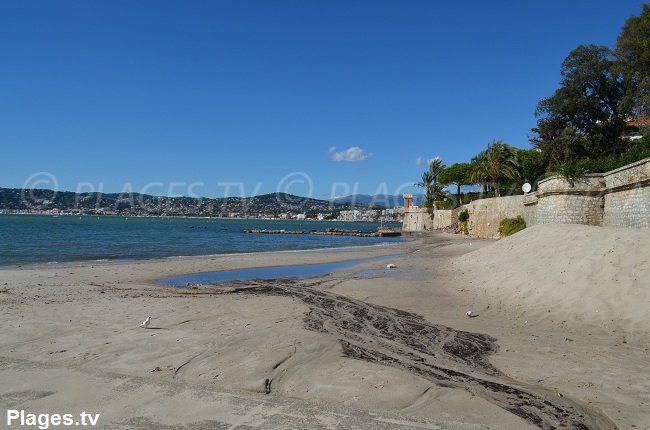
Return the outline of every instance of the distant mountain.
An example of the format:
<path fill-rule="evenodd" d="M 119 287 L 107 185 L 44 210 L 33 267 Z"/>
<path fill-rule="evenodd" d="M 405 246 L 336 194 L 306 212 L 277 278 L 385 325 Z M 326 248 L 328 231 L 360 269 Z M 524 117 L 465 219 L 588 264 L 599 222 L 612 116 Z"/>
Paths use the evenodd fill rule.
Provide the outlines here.
<path fill-rule="evenodd" d="M 335 203 L 344 203 L 368 206 L 399 207 L 404 205 L 403 195 L 374 195 L 356 194 L 330 200 Z M 414 205 L 420 205 L 424 200 L 424 194 L 413 194 Z"/>
<path fill-rule="evenodd" d="M 283 213 L 294 214 L 302 213 L 313 214 L 321 213 L 325 214 L 364 205 L 313 199 L 284 193 L 275 193 L 245 198 L 230 197 L 224 198 L 161 197 L 136 193 L 124 193 L 118 194 L 59 192 L 43 189 L 18 189 L 0 188 L 0 210 L 17 211 L 44 211 L 56 209 L 63 211 L 72 211 L 95 214 L 150 215 L 185 216 L 227 216 L 232 213 L 241 216 L 275 216 Z"/>

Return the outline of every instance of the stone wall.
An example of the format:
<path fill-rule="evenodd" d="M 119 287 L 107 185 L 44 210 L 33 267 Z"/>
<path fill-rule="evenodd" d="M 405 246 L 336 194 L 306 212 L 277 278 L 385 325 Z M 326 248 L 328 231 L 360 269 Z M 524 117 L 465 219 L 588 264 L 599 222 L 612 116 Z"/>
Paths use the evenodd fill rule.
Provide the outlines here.
<path fill-rule="evenodd" d="M 650 227 L 650 159 L 646 159 L 603 174 L 593 174 L 574 180 L 558 177 L 547 178 L 538 183 L 538 190 L 525 198 L 524 205 L 528 207 L 528 213 L 534 213 L 527 225 L 552 223 L 581 224 L 601 226 L 612 226 L 633 228 L 640 227 Z"/>
<path fill-rule="evenodd" d="M 424 208 L 410 209 L 404 213 L 404 218 L 402 230 L 406 232 L 426 231 L 443 229 L 456 228 L 457 224 L 457 214 L 460 209 L 448 210 L 433 210 L 431 212 Z"/>
<path fill-rule="evenodd" d="M 422 231 L 431 230 L 432 223 L 430 214 L 424 209 L 409 209 L 404 212 L 404 216 L 402 228 L 403 232 L 415 232 Z"/>
<path fill-rule="evenodd" d="M 601 174 L 591 174 L 575 180 L 570 180 L 560 177 L 551 177 L 538 182 L 537 192 L 529 194 L 476 200 L 455 210 L 443 210 L 433 211 L 433 218 L 425 209 L 421 209 L 405 213 L 404 231 L 421 231 L 445 228 L 456 228 L 458 211 L 467 209 L 470 215 L 468 226 L 471 235 L 480 238 L 499 238 L 498 228 L 503 218 L 511 218 L 522 215 L 528 225 L 554 223 L 625 227 L 630 228 L 650 228 L 650 158 Z"/>
<path fill-rule="evenodd" d="M 619 192 L 606 195 L 605 202 L 603 222 L 602 226 L 623 227 L 650 228 L 650 197 L 650 187 L 636 187 L 629 190 Z"/>
<path fill-rule="evenodd" d="M 565 178 L 555 176 L 539 181 L 537 191 L 527 196 L 523 204 L 529 208 L 528 213 L 535 213 L 527 221 L 527 225 L 538 224 L 571 224 L 602 225 L 603 215 L 605 182 L 601 174 L 593 174 L 571 181 Z"/>
<path fill-rule="evenodd" d="M 604 198 L 604 207 L 603 226 L 609 226 L 639 228 L 650 228 L 650 158 L 606 173 L 603 175 L 608 191 Z"/>
<path fill-rule="evenodd" d="M 413 209 L 404 213 L 403 231 L 407 232 L 426 231 L 441 229 L 456 229 L 458 225 L 458 213 L 462 210 L 467 209 L 470 215 L 468 225 L 469 234 L 478 238 L 499 238 L 499 226 L 502 219 L 524 214 L 525 210 L 523 203 L 524 195 L 512 196 L 477 200 L 459 208 L 451 210 L 435 210 L 430 212 L 425 209 Z"/>
<path fill-rule="evenodd" d="M 500 237 L 499 228 L 501 221 L 505 218 L 513 218 L 519 215 L 524 216 L 523 195 L 510 196 L 482 199 L 471 202 L 463 207 L 467 209 L 469 213 L 468 231 L 471 236 L 481 238 L 496 239 Z"/>
<path fill-rule="evenodd" d="M 534 220 L 529 224 L 571 224 L 602 225 L 603 217 L 604 195 L 557 194 L 551 194 L 538 199 L 537 207 Z"/>

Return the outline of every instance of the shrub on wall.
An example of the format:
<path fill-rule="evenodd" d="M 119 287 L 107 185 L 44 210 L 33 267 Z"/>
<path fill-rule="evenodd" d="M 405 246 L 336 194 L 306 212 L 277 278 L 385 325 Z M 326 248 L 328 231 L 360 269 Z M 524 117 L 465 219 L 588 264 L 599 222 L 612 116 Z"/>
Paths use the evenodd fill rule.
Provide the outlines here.
<path fill-rule="evenodd" d="M 643 137 L 640 141 L 636 142 L 632 145 L 621 155 L 620 160 L 619 167 L 650 157 L 650 134 Z"/>
<path fill-rule="evenodd" d="M 526 224 L 524 219 L 520 216 L 513 218 L 506 218 L 502 220 L 500 224 L 499 231 L 502 237 L 510 236 L 511 235 L 526 228 Z"/>
<path fill-rule="evenodd" d="M 467 223 L 469 219 L 469 213 L 467 209 L 465 209 L 458 213 L 459 227 L 459 229 L 462 234 L 464 234 L 468 232 Z"/>
<path fill-rule="evenodd" d="M 615 169 L 619 167 L 617 160 L 611 157 L 596 159 L 584 159 L 563 164 L 558 169 L 558 173 L 563 176 L 570 179 L 575 179 L 589 173 L 603 173 Z"/>
<path fill-rule="evenodd" d="M 570 179 L 574 179 L 589 173 L 604 173 L 627 165 L 646 158 L 650 157 L 650 135 L 646 135 L 641 140 L 634 142 L 617 158 L 612 156 L 595 159 L 582 159 L 566 163 L 558 167 L 558 173 L 563 176 Z"/>
<path fill-rule="evenodd" d="M 456 206 L 456 203 L 454 199 L 445 198 L 444 200 L 436 200 L 434 203 L 435 208 L 439 210 L 450 209 Z"/>

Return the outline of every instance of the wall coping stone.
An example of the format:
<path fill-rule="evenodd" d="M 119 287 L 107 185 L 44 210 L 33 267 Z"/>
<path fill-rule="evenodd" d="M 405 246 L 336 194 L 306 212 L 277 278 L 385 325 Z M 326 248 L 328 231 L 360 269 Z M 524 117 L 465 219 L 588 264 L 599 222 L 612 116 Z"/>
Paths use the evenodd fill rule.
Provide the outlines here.
<path fill-rule="evenodd" d="M 616 169 L 606 172 L 601 175 L 606 176 L 608 176 L 626 170 L 639 166 L 643 164 L 648 163 L 650 162 L 650 157 L 626 165 Z"/>

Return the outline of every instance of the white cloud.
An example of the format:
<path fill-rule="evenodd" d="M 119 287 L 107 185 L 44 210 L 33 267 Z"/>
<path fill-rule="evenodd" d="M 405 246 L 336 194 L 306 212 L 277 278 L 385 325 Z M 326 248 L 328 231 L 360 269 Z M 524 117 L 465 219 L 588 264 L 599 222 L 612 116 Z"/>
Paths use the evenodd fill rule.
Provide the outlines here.
<path fill-rule="evenodd" d="M 363 161 L 371 157 L 373 154 L 365 152 L 359 147 L 352 147 L 340 152 L 336 152 L 336 147 L 330 147 L 329 151 L 331 159 L 334 161 L 339 162 L 343 161 L 348 162 L 356 162 Z"/>
<path fill-rule="evenodd" d="M 416 158 L 415 163 L 417 166 L 421 166 L 422 164 L 422 158 L 421 156 Z"/>

